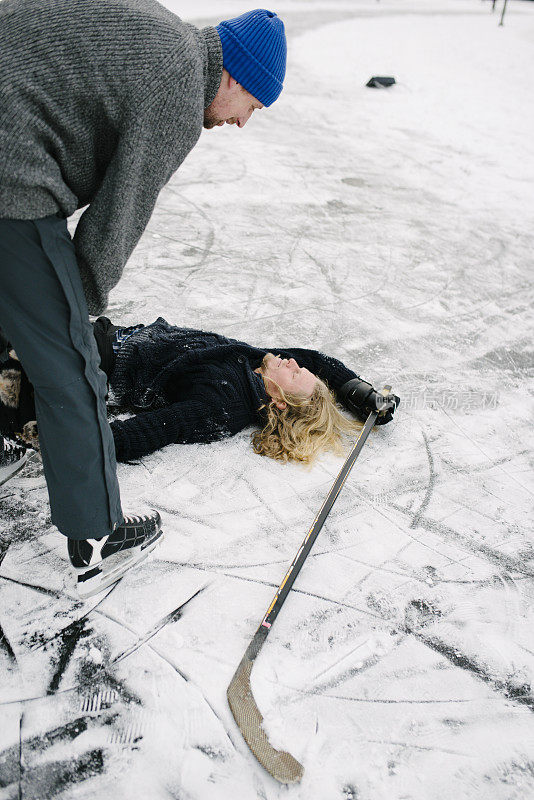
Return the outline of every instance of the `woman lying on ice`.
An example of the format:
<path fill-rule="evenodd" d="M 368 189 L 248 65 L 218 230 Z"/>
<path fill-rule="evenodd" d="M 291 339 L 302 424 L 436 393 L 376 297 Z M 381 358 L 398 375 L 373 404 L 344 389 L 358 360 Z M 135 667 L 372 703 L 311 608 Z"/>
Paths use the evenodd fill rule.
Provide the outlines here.
<path fill-rule="evenodd" d="M 253 446 L 256 453 L 277 459 L 310 462 L 321 449 L 339 449 L 342 434 L 354 431 L 358 426 L 339 412 L 329 386 L 343 404 L 362 421 L 375 406 L 377 392 L 339 361 L 312 350 L 302 349 L 257 348 L 221 335 L 172 326 L 160 317 L 152 325 L 122 329 L 112 325 L 108 319 L 100 317 L 94 325 L 95 336 L 114 402 L 120 407 L 135 413 L 130 419 L 111 422 L 118 461 L 127 461 L 139 458 L 171 443 L 206 443 L 230 436 L 250 426 L 260 428 L 253 435 Z M 380 423 L 389 421 L 393 414 L 387 411 Z"/>
<path fill-rule="evenodd" d="M 355 432 L 380 400 L 372 386 L 339 361 L 314 350 L 298 348 L 258 348 L 217 334 L 173 326 L 160 317 L 150 325 L 120 328 L 102 316 L 92 326 L 101 358 L 101 366 L 108 378 L 111 404 L 136 415 L 124 420 L 115 419 L 111 423 L 118 462 L 136 460 L 171 443 L 207 443 L 231 436 L 250 426 L 257 428 L 252 437 L 254 452 L 282 461 L 291 460 L 308 463 L 322 450 L 342 451 L 343 434 Z M 400 399 L 392 395 L 393 406 L 380 414 L 377 425 L 389 422 Z M 336 407 L 336 400 L 343 404 L 360 422 L 348 419 Z"/>

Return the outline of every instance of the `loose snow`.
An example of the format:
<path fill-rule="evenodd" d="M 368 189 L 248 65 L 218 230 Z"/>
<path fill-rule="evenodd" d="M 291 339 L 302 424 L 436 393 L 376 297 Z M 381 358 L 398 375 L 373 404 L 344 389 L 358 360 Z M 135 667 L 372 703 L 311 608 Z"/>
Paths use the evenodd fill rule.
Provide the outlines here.
<path fill-rule="evenodd" d="M 217 445 L 171 446 L 119 471 L 125 511 L 145 503 L 161 511 L 166 538 L 153 558 L 111 590 L 84 603 L 76 600 L 63 539 L 50 524 L 44 480 L 35 460 L 0 490 L 2 526 L 0 540 L 0 799 L 248 799 L 409 800 L 518 800 L 534 796 L 534 661 L 533 420 L 534 3 L 510 0 L 503 28 L 487 0 L 279 1 L 290 44 L 286 88 L 274 107 L 257 112 L 243 131 L 228 127 L 207 132 L 160 196 L 153 216 L 106 312 L 115 323 L 152 322 L 159 314 L 174 324 L 209 329 L 267 347 L 290 345 L 317 348 L 340 358 L 378 386 L 390 382 L 403 400 L 394 423 L 372 433 L 255 665 L 251 682 L 271 744 L 290 751 L 306 769 L 301 785 L 281 787 L 260 767 L 245 745 L 226 702 L 226 687 L 343 461 L 328 454 L 310 470 L 254 456 L 247 431 Z M 243 0 L 184 0 L 166 5 L 195 24 L 207 25 L 250 8 Z M 372 75 L 393 75 L 398 83 L 389 89 L 365 88 Z"/>

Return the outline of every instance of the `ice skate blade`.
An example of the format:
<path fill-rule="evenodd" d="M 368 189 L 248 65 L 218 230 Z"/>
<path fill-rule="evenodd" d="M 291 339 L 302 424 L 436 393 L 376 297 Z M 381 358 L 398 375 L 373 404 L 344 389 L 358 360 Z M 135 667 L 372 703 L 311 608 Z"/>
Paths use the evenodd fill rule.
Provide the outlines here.
<path fill-rule="evenodd" d="M 79 581 L 80 574 L 77 577 L 77 593 L 80 598 L 84 600 L 97 594 L 120 580 L 129 570 L 143 562 L 161 541 L 163 532 L 159 530 L 154 538 L 142 548 L 134 550 L 127 558 L 122 552 L 123 557 L 119 562 L 112 565 L 106 565 L 104 561 L 90 570 L 85 570 L 82 574 L 95 571 L 93 575 L 82 582 Z"/>

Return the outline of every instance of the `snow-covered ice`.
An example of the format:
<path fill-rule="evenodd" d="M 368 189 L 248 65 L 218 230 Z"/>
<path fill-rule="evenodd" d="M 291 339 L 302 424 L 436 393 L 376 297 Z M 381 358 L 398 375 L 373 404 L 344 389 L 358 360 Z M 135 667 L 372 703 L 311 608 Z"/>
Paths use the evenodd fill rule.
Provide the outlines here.
<path fill-rule="evenodd" d="M 534 2 L 510 0 L 503 28 L 489 1 L 464 0 L 279 0 L 289 39 L 287 87 L 274 107 L 256 113 L 242 132 L 230 127 L 203 133 L 200 142 L 162 193 L 147 229 L 112 297 L 108 317 L 124 324 L 152 321 L 159 315 L 176 324 L 213 330 L 263 346 L 313 346 L 344 360 L 377 386 L 389 381 L 403 400 L 394 423 L 372 433 L 255 665 L 251 681 L 271 742 L 299 758 L 305 770 L 301 785 L 280 787 L 250 754 L 227 705 L 226 687 L 342 463 L 330 454 L 309 470 L 260 458 L 251 451 L 248 432 L 212 446 L 172 446 L 119 471 L 125 509 L 146 503 L 161 511 L 166 537 L 154 558 L 106 594 L 80 603 L 69 582 L 64 539 L 50 526 L 44 481 L 35 463 L 1 489 L 0 800 L 175 798 L 211 799 L 402 800 L 516 800 L 534 797 L 534 634 L 533 444 Z M 196 24 L 211 24 L 251 7 L 245 0 L 174 0 L 166 5 Z M 371 75 L 394 75 L 398 85 L 383 91 L 364 87 Z"/>

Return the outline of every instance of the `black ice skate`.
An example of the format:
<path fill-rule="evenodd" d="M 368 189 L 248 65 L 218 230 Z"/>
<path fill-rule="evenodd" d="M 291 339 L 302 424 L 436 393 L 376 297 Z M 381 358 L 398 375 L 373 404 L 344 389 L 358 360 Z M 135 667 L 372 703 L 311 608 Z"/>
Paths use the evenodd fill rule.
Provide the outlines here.
<path fill-rule="evenodd" d="M 20 471 L 27 461 L 27 453 L 25 447 L 14 444 L 0 436 L 0 485 L 5 483 L 18 472 Z"/>
<path fill-rule="evenodd" d="M 162 536 L 160 514 L 156 511 L 142 516 L 125 516 L 124 523 L 119 526 L 109 535 L 99 539 L 68 540 L 68 550 L 71 563 L 75 569 L 77 588 L 80 597 L 85 598 L 95 594 L 119 580 L 128 570 L 141 561 L 155 548 Z"/>

